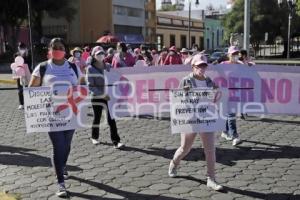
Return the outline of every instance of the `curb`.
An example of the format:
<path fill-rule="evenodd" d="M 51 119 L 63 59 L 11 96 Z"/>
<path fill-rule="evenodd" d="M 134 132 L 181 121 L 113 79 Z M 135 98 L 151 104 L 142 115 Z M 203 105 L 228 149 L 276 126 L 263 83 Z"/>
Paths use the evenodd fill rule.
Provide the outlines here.
<path fill-rule="evenodd" d="M 0 83 L 8 84 L 15 85 L 17 82 L 14 80 L 1 80 L 0 78 Z"/>

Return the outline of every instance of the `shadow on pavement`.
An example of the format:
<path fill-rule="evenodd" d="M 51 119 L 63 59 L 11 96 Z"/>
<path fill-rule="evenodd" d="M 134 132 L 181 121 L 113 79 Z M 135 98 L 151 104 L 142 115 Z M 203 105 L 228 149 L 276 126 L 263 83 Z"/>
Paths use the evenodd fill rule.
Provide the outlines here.
<path fill-rule="evenodd" d="M 255 198 L 258 199 L 262 199 L 271 200 L 280 199 L 295 200 L 300 199 L 300 195 L 295 195 L 287 193 L 269 193 L 269 194 L 252 191 L 243 190 L 224 186 L 224 191 L 222 191 L 222 193 L 226 193 L 231 192 L 237 194 L 243 195 L 249 197 Z M 198 179 L 192 176 L 178 176 L 178 178 L 183 178 L 188 180 L 197 182 L 201 184 L 206 184 L 206 181 L 204 181 L 200 179 Z"/>
<path fill-rule="evenodd" d="M 286 120 L 279 119 L 263 118 L 256 118 L 252 119 L 254 118 L 250 119 L 252 118 L 247 117 L 247 121 L 251 122 L 252 120 L 253 122 L 258 121 L 268 123 L 278 123 L 287 124 L 296 125 L 300 125 L 300 121 L 296 121 Z"/>
<path fill-rule="evenodd" d="M 0 145 L 0 164 L 5 165 L 12 165 L 30 167 L 39 167 L 37 166 L 44 167 L 51 167 L 51 159 L 47 157 L 45 157 L 31 153 L 29 153 L 35 151 L 36 150 L 25 148 Z M 68 170 L 71 171 L 81 171 L 82 169 L 76 166 L 67 166 Z"/>
<path fill-rule="evenodd" d="M 300 147 L 292 146 L 285 146 L 267 143 L 255 141 L 250 141 L 244 140 L 243 144 L 248 143 L 256 144 L 252 146 L 238 146 L 235 148 L 216 148 L 216 152 L 217 162 L 218 163 L 229 166 L 234 166 L 238 160 L 259 160 L 263 159 L 294 158 L 300 158 Z M 163 148 L 159 148 L 139 149 L 140 148 L 125 146 L 122 151 L 131 151 L 143 153 L 150 155 L 158 156 L 163 157 L 167 159 L 172 159 L 176 149 L 169 149 L 167 150 Z M 194 161 L 205 160 L 204 152 L 202 148 L 193 148 L 187 156 L 182 160 L 190 161 Z M 261 146 L 256 147 L 257 143 Z M 265 145 L 267 147 L 262 147 L 261 145 Z"/>
<path fill-rule="evenodd" d="M 185 200 L 184 198 L 178 199 L 180 198 L 164 197 L 166 196 L 156 195 L 152 195 L 142 194 L 131 192 L 120 190 L 104 184 L 89 180 L 86 180 L 78 177 L 70 176 L 69 178 L 73 180 L 79 181 L 80 183 L 84 183 L 104 191 L 108 193 L 110 193 L 124 197 L 125 199 L 136 200 L 153 200 L 157 199 L 162 200 Z M 85 199 L 94 200 L 104 200 L 102 199 L 108 200 L 112 200 L 117 198 L 113 198 L 99 197 L 95 195 L 84 194 L 72 192 L 70 192 L 70 196 L 73 197 L 77 197 Z"/>
<path fill-rule="evenodd" d="M 276 123 L 300 125 L 300 121 L 283 120 L 268 118 L 261 118 L 254 116 L 247 116 L 245 120 L 244 118 L 245 121 L 254 122 L 256 121 L 268 123 Z M 160 117 L 149 115 L 141 115 L 139 116 L 135 116 L 135 118 L 148 119 L 155 119 L 163 121 L 171 121 L 170 116 L 160 116 Z"/>

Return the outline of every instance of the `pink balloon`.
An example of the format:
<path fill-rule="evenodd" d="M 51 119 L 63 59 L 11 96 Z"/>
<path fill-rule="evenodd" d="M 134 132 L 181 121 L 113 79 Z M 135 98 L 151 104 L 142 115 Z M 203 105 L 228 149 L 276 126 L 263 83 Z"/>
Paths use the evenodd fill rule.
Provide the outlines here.
<path fill-rule="evenodd" d="M 17 67 L 15 70 L 15 75 L 21 77 L 25 76 L 25 71 L 23 67 Z"/>
<path fill-rule="evenodd" d="M 24 64 L 24 60 L 23 57 L 19 56 L 18 55 L 15 59 L 15 63 L 19 66 L 22 66 Z"/>

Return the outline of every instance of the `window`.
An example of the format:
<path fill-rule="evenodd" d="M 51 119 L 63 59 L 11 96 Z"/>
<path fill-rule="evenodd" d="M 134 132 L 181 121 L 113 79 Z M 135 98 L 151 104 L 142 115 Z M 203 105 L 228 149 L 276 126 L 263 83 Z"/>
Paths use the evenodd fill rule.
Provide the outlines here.
<path fill-rule="evenodd" d="M 126 7 L 120 6 L 114 6 L 114 14 L 119 15 L 126 16 L 127 15 L 127 11 Z"/>
<path fill-rule="evenodd" d="M 192 36 L 191 39 L 191 45 L 196 44 L 196 40 L 195 36 Z"/>
<path fill-rule="evenodd" d="M 142 31 L 142 27 L 124 26 L 126 25 L 114 25 L 114 27 L 115 33 L 119 33 L 134 34 L 140 34 L 144 33 Z"/>
<path fill-rule="evenodd" d="M 161 49 L 162 49 L 164 41 L 163 40 L 163 35 L 157 35 L 157 48 L 159 52 Z"/>
<path fill-rule="evenodd" d="M 217 47 L 219 47 L 219 38 L 220 40 L 219 36 L 220 38 L 219 34 L 219 30 L 217 30 Z"/>
<path fill-rule="evenodd" d="M 141 9 L 131 8 L 127 8 L 128 12 L 128 16 L 133 17 L 142 17 L 142 15 L 143 11 Z"/>
<path fill-rule="evenodd" d="M 187 38 L 186 35 L 181 35 L 181 41 L 180 39 L 181 43 L 181 48 L 187 48 L 187 40 L 186 42 Z"/>
<path fill-rule="evenodd" d="M 202 51 L 204 48 L 204 37 L 201 36 L 199 39 L 199 47 Z"/>
<path fill-rule="evenodd" d="M 205 49 L 209 50 L 210 48 L 210 40 L 211 39 L 207 38 L 207 48 Z"/>
<path fill-rule="evenodd" d="M 176 43 L 176 39 L 175 35 L 170 35 L 170 47 L 175 45 Z"/>
<path fill-rule="evenodd" d="M 142 17 L 143 13 L 143 10 L 141 9 L 132 8 L 121 6 L 114 6 L 113 11 L 115 15 L 127 16 L 134 17 Z"/>
<path fill-rule="evenodd" d="M 212 49 L 216 48 L 215 47 L 215 36 L 214 32 L 212 32 L 211 39 L 212 45 Z"/>

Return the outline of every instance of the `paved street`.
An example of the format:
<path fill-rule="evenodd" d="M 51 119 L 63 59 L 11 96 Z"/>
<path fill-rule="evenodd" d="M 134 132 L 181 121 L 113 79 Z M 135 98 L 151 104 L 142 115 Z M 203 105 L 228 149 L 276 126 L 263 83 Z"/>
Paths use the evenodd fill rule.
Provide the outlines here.
<path fill-rule="evenodd" d="M 121 139 L 126 145 L 125 150 L 115 150 L 111 145 L 107 123 L 101 126 L 101 144 L 97 146 L 92 145 L 89 139 L 90 129 L 79 131 L 74 136 L 68 167 L 71 177 L 65 183 L 71 194 L 71 199 L 129 199 L 136 200 L 151 199 L 155 200 L 163 199 L 167 200 L 188 199 L 240 200 L 253 199 L 300 199 L 300 117 L 286 116 L 267 116 L 262 119 L 252 117 L 246 121 L 238 120 L 238 127 L 244 141 L 237 149 L 218 137 L 217 148 L 217 180 L 225 186 L 227 192 L 213 192 L 205 186 L 205 163 L 201 142 L 198 137 L 191 152 L 181 163 L 178 178 L 169 178 L 167 173 L 169 161 L 180 143 L 179 135 L 171 136 L 169 121 L 146 118 L 140 119 L 125 119 L 116 121 Z M 57 199 L 54 194 L 57 188 L 55 184 L 55 178 L 50 159 L 52 150 L 48 136 L 40 133 L 26 135 L 23 112 L 16 109 L 18 105 L 17 90 L 0 90 L 0 190 L 21 194 L 23 200 L 32 200 Z M 2 85 L 0 88 L 13 86 Z"/>

